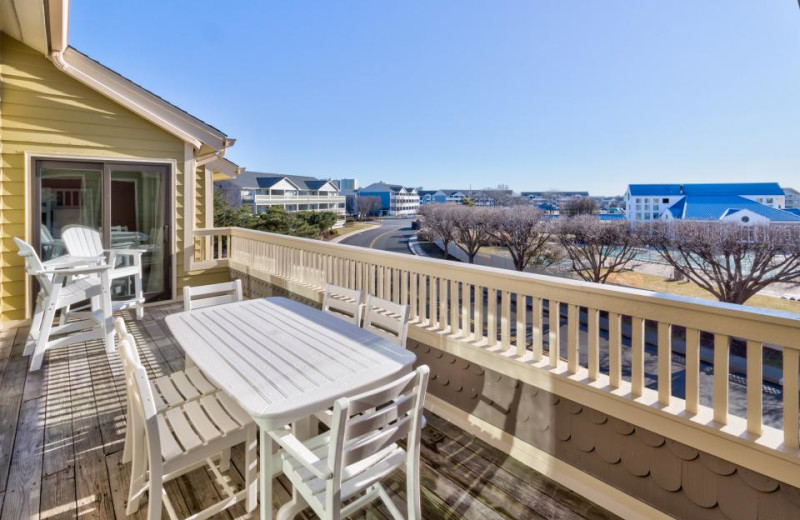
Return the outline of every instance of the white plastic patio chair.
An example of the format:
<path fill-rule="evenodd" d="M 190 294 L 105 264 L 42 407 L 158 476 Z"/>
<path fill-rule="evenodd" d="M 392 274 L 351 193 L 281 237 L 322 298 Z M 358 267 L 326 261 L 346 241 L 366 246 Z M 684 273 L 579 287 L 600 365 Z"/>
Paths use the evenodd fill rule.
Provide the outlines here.
<path fill-rule="evenodd" d="M 421 519 L 419 460 L 422 413 L 429 373 L 428 366 L 421 366 L 416 371 L 380 388 L 349 398 L 341 398 L 334 404 L 333 419 L 330 431 L 303 442 L 286 430 L 271 431 L 270 435 L 283 450 L 281 457 L 283 472 L 303 499 L 322 520 L 337 520 L 348 517 L 379 497 L 395 520 L 405 519 L 379 481 L 401 467 L 406 467 L 408 520 Z M 401 448 L 396 441 L 407 438 L 406 449 Z"/>
<path fill-rule="evenodd" d="M 364 317 L 363 328 L 405 347 L 408 333 L 410 309 L 408 305 L 402 305 L 370 295 L 366 298 Z"/>
<path fill-rule="evenodd" d="M 203 397 L 217 393 L 219 389 L 205 377 L 197 367 L 190 367 L 183 371 L 177 371 L 156 378 L 150 382 L 156 410 L 160 412 L 175 407 L 180 406 Z M 127 340 L 131 348 L 131 356 L 137 363 L 141 363 L 137 345 L 134 337 L 128 331 L 124 321 L 121 317 L 117 317 L 114 322 L 118 341 Z M 123 463 L 131 461 L 133 440 L 133 428 L 127 428 L 122 459 Z M 230 453 L 224 455 L 220 463 L 225 472 Z M 126 415 L 128 425 L 132 422 L 130 406 Z M 219 398 L 227 403 L 230 399 L 222 393 Z"/>
<path fill-rule="evenodd" d="M 133 278 L 134 286 L 134 297 L 122 302 L 117 302 L 116 308 L 135 308 L 137 319 L 143 319 L 143 305 L 145 301 L 142 282 L 142 255 L 147 251 L 140 249 L 104 249 L 100 233 L 96 229 L 79 225 L 71 225 L 63 228 L 61 235 L 65 246 L 70 255 L 82 257 L 101 257 L 106 259 L 108 265 L 112 266 L 110 273 L 111 280 Z M 118 257 L 122 260 L 118 265 Z"/>
<path fill-rule="evenodd" d="M 363 296 L 361 291 L 350 289 L 332 284 L 328 284 L 325 290 L 322 307 L 323 311 L 338 317 L 359 327 L 361 323 Z"/>
<path fill-rule="evenodd" d="M 187 286 L 183 288 L 184 311 L 188 311 L 228 303 L 242 301 L 243 297 L 241 281 L 238 279 L 233 281 L 195 287 Z"/>
<path fill-rule="evenodd" d="M 24 355 L 31 355 L 30 371 L 40 370 L 46 350 L 96 339 L 104 339 L 107 352 L 114 349 L 113 337 L 112 306 L 110 298 L 110 284 L 109 267 L 105 265 L 87 265 L 85 257 L 78 259 L 65 257 L 43 264 L 32 245 L 14 236 L 14 241 L 26 265 L 26 273 L 36 278 L 41 288 L 37 296 L 30 332 L 30 338 L 24 350 Z M 89 299 L 92 304 L 88 312 L 69 312 L 70 306 Z M 62 324 L 53 326 L 55 317 L 59 310 L 62 314 Z"/>
<path fill-rule="evenodd" d="M 127 338 L 119 342 L 124 361 L 131 421 L 126 427 L 134 430 L 130 488 L 126 513 L 130 515 L 137 513 L 143 493 L 148 492 L 147 520 L 161 520 L 162 503 L 173 520 L 178 517 L 163 486 L 166 482 L 208 463 L 219 482 L 224 482 L 223 471 L 210 461 L 240 443 L 245 442 L 245 488 L 231 495 L 190 517 L 194 520 L 207 518 L 245 500 L 248 513 L 255 509 L 257 497 L 257 428 L 248 415 L 230 400 L 224 402 L 215 394 L 160 411 L 155 406 L 156 401 L 145 369 L 135 358 L 131 344 Z"/>

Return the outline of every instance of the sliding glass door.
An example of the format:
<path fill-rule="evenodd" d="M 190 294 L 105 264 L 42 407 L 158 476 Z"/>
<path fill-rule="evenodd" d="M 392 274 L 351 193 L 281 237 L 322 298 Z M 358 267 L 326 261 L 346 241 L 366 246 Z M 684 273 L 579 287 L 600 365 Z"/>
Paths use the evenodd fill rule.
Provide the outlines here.
<path fill-rule="evenodd" d="M 40 209 L 35 216 L 35 226 L 39 231 L 37 244 L 43 259 L 48 260 L 68 253 L 61 239 L 62 230 L 68 225 L 83 225 L 97 230 L 101 233 L 105 249 L 143 249 L 143 284 L 146 298 L 150 301 L 167 298 L 171 295 L 170 279 L 169 222 L 170 199 L 169 166 L 144 164 L 56 161 L 35 161 L 34 202 Z M 113 299 L 125 299 L 133 295 L 133 281 L 123 279 L 114 281 Z M 120 255 L 118 262 L 128 262 L 128 258 Z"/>

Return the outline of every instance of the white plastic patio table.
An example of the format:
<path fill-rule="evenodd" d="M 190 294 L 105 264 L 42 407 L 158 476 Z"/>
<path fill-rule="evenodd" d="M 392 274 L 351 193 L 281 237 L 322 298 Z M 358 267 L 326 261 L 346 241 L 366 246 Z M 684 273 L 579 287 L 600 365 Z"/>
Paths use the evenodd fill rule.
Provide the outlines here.
<path fill-rule="evenodd" d="M 263 477 L 276 474 L 272 455 L 272 442 L 267 432 L 307 418 L 313 414 L 331 407 L 337 399 L 379 386 L 411 371 L 416 358 L 414 354 L 396 344 L 312 307 L 284 298 L 264 298 L 244 301 L 173 314 L 165 320 L 174 337 L 199 368 L 253 417 L 260 429 L 261 479 L 260 487 L 261 519 L 272 519 L 272 478 Z M 297 496 L 293 493 L 294 500 L 282 508 L 278 518 L 289 518 L 298 511 Z"/>

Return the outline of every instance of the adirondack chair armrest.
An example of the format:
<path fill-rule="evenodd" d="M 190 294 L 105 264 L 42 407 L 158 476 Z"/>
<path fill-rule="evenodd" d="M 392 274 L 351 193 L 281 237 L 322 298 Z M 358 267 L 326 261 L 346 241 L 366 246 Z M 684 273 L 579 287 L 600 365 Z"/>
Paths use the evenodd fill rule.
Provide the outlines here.
<path fill-rule="evenodd" d="M 48 274 L 52 274 L 60 276 L 67 276 L 100 273 L 110 270 L 112 266 L 105 264 L 100 265 L 86 265 L 81 267 L 59 268 L 45 268 L 41 273 Z"/>
<path fill-rule="evenodd" d="M 299 462 L 313 474 L 320 479 L 325 480 L 331 479 L 333 475 L 330 469 L 310 450 L 295 436 L 291 432 L 284 430 L 275 430 L 268 433 L 279 445 L 286 453 Z"/>
<path fill-rule="evenodd" d="M 77 256 L 65 255 L 42 263 L 43 266 L 47 271 L 86 266 L 94 266 L 100 263 L 104 263 L 106 258 L 102 255 L 96 256 Z"/>
<path fill-rule="evenodd" d="M 148 252 L 143 249 L 130 249 L 126 248 L 124 249 L 116 249 L 106 250 L 106 252 L 111 253 L 112 251 L 118 256 L 140 256 Z"/>

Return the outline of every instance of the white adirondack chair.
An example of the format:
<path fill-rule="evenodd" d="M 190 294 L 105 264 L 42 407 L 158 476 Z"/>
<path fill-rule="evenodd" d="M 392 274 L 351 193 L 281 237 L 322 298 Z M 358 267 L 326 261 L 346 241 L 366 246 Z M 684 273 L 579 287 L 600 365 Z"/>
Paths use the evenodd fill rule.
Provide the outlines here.
<path fill-rule="evenodd" d="M 327 284 L 325 291 L 322 306 L 322 310 L 345 320 L 359 327 L 361 322 L 363 297 L 361 291 L 349 289 L 331 284 Z"/>
<path fill-rule="evenodd" d="M 184 311 L 189 311 L 195 309 L 199 309 L 221 304 L 242 301 L 243 297 L 241 281 L 238 279 L 234 281 L 194 287 L 188 286 L 183 288 Z"/>
<path fill-rule="evenodd" d="M 183 371 L 177 371 L 158 377 L 151 381 L 151 389 L 156 410 L 160 412 L 216 393 L 220 390 L 205 377 L 197 367 L 190 367 Z M 117 317 L 114 322 L 118 341 L 127 340 L 131 348 L 131 354 L 136 363 L 141 363 L 135 338 L 129 332 L 122 318 Z M 134 429 L 127 427 L 122 459 L 123 463 L 131 461 Z M 225 472 L 231 456 L 227 452 L 227 457 L 223 456 L 220 465 Z M 128 406 L 127 416 L 127 424 L 132 424 L 131 410 Z M 225 396 L 221 394 L 220 399 L 225 400 Z"/>
<path fill-rule="evenodd" d="M 40 369 L 45 352 L 50 349 L 96 339 L 104 339 L 107 352 L 114 349 L 113 337 L 112 306 L 110 296 L 110 268 L 106 265 L 87 265 L 87 258 L 74 259 L 63 257 L 44 264 L 32 246 L 15 236 L 14 240 L 19 250 L 19 255 L 25 259 L 27 274 L 35 277 L 41 288 L 37 297 L 30 332 L 30 337 L 23 355 L 31 355 L 30 372 Z M 69 312 L 70 306 L 86 300 L 91 300 L 91 309 L 85 312 Z M 54 326 L 55 315 L 61 310 L 62 324 Z"/>
<path fill-rule="evenodd" d="M 363 328 L 399 344 L 400 346 L 405 347 L 408 333 L 410 309 L 408 305 L 402 305 L 370 295 L 366 298 Z"/>
<path fill-rule="evenodd" d="M 146 370 L 135 358 L 131 344 L 126 337 L 119 343 L 125 369 L 130 420 L 126 427 L 134 430 L 130 487 L 126 514 L 131 515 L 138 511 L 143 493 L 148 492 L 147 520 L 161 520 L 162 504 L 172 519 L 176 519 L 177 515 L 164 488 L 166 482 L 208 463 L 220 482 L 225 480 L 220 472 L 225 470 L 214 465 L 211 460 L 240 443 L 245 442 L 245 488 L 227 497 L 192 516 L 193 520 L 203 519 L 225 510 L 237 503 L 245 501 L 247 511 L 252 512 L 256 508 L 257 492 L 257 428 L 248 415 L 229 398 L 225 400 L 218 397 L 225 394 L 209 395 L 182 405 L 161 410 L 156 409 L 156 400 Z"/>
<path fill-rule="evenodd" d="M 379 481 L 402 466 L 406 467 L 408 520 L 421 520 L 419 460 L 422 413 L 429 373 L 428 366 L 421 366 L 416 371 L 380 388 L 349 398 L 341 398 L 334 404 L 333 419 L 330 431 L 302 442 L 288 430 L 277 430 L 269 433 L 283 450 L 281 457 L 283 472 L 303 499 L 322 520 L 338 520 L 349 516 L 379 497 L 396 520 L 404 518 Z M 405 450 L 396 443 L 403 438 L 408 439 Z M 344 501 L 354 499 L 345 506 Z"/>
<path fill-rule="evenodd" d="M 135 308 L 137 319 L 143 319 L 143 311 L 144 297 L 142 281 L 142 255 L 147 251 L 139 249 L 103 249 L 101 235 L 96 229 L 79 225 L 71 225 L 63 228 L 62 233 L 62 239 L 69 254 L 73 256 L 86 257 L 103 257 L 112 268 L 110 275 L 112 281 L 118 279 L 129 278 L 133 277 L 134 285 L 134 297 L 123 302 L 116 302 L 115 308 L 119 310 L 125 308 Z M 117 260 L 119 256 L 123 261 L 118 265 Z"/>

